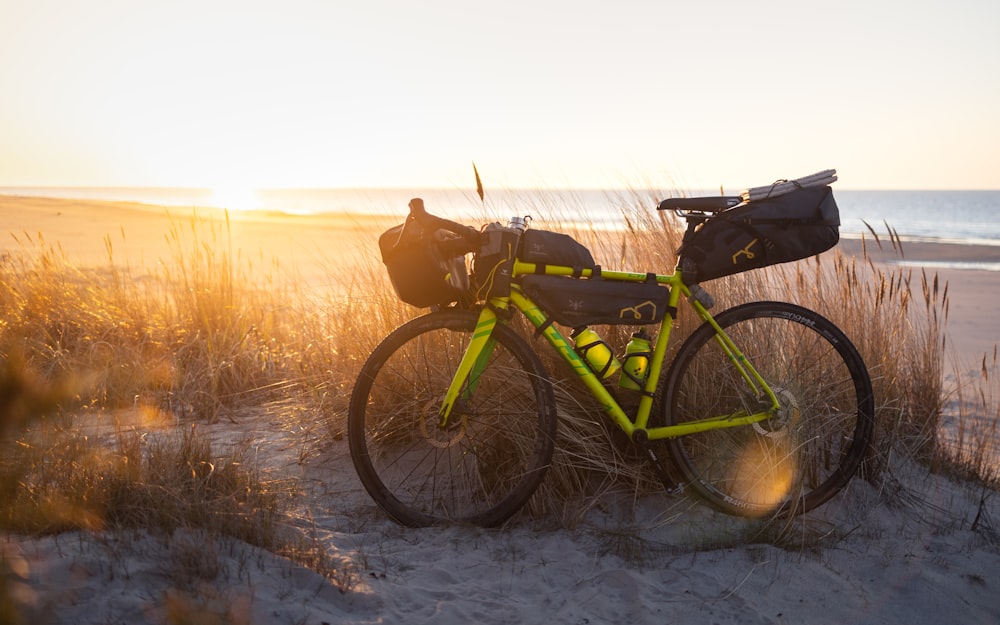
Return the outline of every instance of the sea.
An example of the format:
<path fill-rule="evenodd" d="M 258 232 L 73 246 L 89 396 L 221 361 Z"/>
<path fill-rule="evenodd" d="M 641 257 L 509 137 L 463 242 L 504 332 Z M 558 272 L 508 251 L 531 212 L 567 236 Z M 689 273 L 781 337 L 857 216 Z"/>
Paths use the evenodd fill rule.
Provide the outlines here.
<path fill-rule="evenodd" d="M 620 228 L 636 209 L 653 211 L 659 198 L 655 191 L 629 189 L 617 190 L 561 189 L 487 190 L 482 201 L 474 189 L 268 189 L 235 193 L 199 188 L 110 187 L 0 187 L 0 194 L 11 195 L 134 202 L 175 207 L 214 207 L 232 210 L 257 210 L 294 215 L 323 214 L 380 214 L 405 216 L 410 197 L 422 197 L 430 212 L 458 220 L 481 221 L 485 218 L 502 221 L 511 216 L 531 215 L 533 222 L 551 227 L 556 223 L 580 222 L 599 227 Z M 854 238 L 876 234 L 883 238 L 891 232 L 904 240 L 992 246 L 1000 246 L 1000 190 L 842 190 L 833 188 L 841 216 L 841 237 Z M 990 262 L 943 263 L 942 266 L 1000 271 L 1000 263 Z M 673 192 L 670 196 L 718 195 L 711 192 Z"/>

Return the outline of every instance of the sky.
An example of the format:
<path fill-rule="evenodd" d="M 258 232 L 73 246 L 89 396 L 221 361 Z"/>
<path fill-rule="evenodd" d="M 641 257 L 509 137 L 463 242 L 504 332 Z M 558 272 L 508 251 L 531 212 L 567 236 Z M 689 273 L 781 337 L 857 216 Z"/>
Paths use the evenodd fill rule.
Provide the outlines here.
<path fill-rule="evenodd" d="M 843 2 L 678 0 L 508 0 L 504 2 L 369 0 L 0 0 L 0 186 L 174 186 L 219 188 L 360 187 L 470 187 L 474 161 L 486 185 L 509 188 L 604 188 L 656 186 L 732 190 L 836 167 L 844 189 L 1000 189 L 1000 3 L 995 0 L 847 0 Z"/>

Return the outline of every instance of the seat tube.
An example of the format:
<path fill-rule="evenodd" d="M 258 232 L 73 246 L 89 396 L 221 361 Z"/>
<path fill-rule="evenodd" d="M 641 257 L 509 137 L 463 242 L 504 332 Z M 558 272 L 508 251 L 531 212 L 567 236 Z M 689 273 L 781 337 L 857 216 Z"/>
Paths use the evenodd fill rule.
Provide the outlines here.
<path fill-rule="evenodd" d="M 659 327 L 647 376 L 644 384 L 643 391 L 636 414 L 635 426 L 639 429 L 647 429 L 655 393 L 660 379 L 669 343 L 675 316 L 682 292 L 680 285 L 674 285 L 671 289 L 668 301 L 668 309 Z"/>

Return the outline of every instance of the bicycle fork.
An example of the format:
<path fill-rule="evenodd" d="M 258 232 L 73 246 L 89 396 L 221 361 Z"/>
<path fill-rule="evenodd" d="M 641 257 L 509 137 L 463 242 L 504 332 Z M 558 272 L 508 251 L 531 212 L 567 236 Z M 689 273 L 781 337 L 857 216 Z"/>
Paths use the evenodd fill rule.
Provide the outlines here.
<path fill-rule="evenodd" d="M 479 379 L 493 351 L 496 341 L 491 337 L 498 320 L 496 312 L 490 307 L 483 307 L 473 333 L 472 339 L 465 351 L 450 385 L 443 399 L 439 414 L 439 427 L 445 428 L 457 402 L 471 398 L 478 384 Z"/>

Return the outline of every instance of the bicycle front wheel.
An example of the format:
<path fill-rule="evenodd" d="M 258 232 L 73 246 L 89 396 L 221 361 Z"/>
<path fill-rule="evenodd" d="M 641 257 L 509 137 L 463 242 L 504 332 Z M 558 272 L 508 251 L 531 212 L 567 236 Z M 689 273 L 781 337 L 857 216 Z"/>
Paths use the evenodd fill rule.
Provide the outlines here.
<path fill-rule="evenodd" d="M 845 335 L 830 321 L 808 309 L 787 303 L 755 302 L 724 311 L 714 319 L 766 381 L 779 400 L 782 408 L 768 420 L 751 425 L 719 429 L 672 439 L 669 445 L 671 456 L 692 487 L 713 507 L 728 514 L 757 517 L 773 514 L 798 515 L 827 501 L 851 479 L 861 464 L 872 435 L 874 407 L 870 377 L 859 353 Z M 705 323 L 684 342 L 667 375 L 664 405 L 668 422 L 678 424 L 727 415 L 754 414 L 770 407 L 770 399 L 755 395 L 716 339 L 716 329 Z"/>
<path fill-rule="evenodd" d="M 552 386 L 544 367 L 528 343 L 509 328 L 498 323 L 492 334 L 495 344 L 483 369 L 453 408 L 446 428 L 439 427 L 439 408 L 471 338 L 479 315 L 468 311 L 444 311 L 413 319 L 389 335 L 375 350 L 360 372 L 350 402 L 348 432 L 352 459 L 360 479 L 372 498 L 396 521 L 412 527 L 458 522 L 494 527 L 509 518 L 528 500 L 540 483 L 550 463 L 553 452 L 557 420 Z"/>

